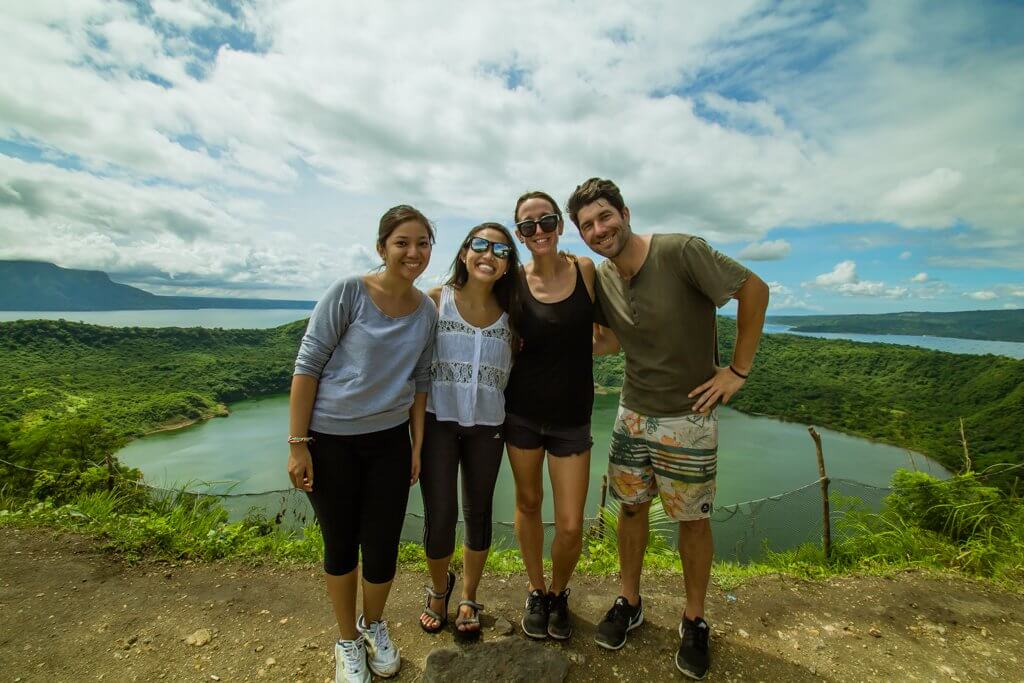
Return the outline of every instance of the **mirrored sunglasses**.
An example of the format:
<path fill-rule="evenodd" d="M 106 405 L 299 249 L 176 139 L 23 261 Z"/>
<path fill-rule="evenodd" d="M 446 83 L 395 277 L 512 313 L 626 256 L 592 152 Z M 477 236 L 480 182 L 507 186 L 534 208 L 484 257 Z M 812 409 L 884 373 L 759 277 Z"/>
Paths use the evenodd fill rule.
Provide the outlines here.
<path fill-rule="evenodd" d="M 512 248 L 510 244 L 499 242 L 493 242 L 481 237 L 472 237 L 467 246 L 473 251 L 477 253 L 484 253 L 490 248 L 495 257 L 503 260 L 508 258 Z"/>

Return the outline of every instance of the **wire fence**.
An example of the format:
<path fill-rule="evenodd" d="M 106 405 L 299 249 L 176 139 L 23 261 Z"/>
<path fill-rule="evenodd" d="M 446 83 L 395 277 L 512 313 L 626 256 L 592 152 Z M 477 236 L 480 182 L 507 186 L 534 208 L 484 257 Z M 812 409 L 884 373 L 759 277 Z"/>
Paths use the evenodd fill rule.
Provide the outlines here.
<path fill-rule="evenodd" d="M 821 542 L 823 533 L 822 496 L 819 479 L 792 490 L 759 499 L 715 507 L 711 516 L 715 541 L 715 559 L 745 562 L 757 559 L 767 550 L 782 551 L 809 542 Z M 254 512 L 271 519 L 286 529 L 300 529 L 316 520 L 305 493 L 293 488 L 256 492 L 211 491 L 232 482 L 195 482 L 190 487 L 172 488 L 154 486 L 144 482 L 112 474 L 122 485 L 145 488 L 153 498 L 169 498 L 185 494 L 218 499 L 232 520 L 238 520 Z M 829 479 L 830 495 L 854 499 L 861 510 L 880 511 L 892 488 L 845 479 Z M 493 540 L 497 547 L 516 547 L 514 522 L 494 521 Z M 1024 464 L 1001 463 L 974 474 L 981 481 L 1009 474 L 1024 476 Z M 419 541 L 423 538 L 423 514 L 407 512 L 403 529 L 402 540 Z M 68 476 L 63 473 L 26 467 L 0 458 L 0 464 L 35 474 L 47 474 L 55 477 Z M 554 530 L 553 522 L 544 522 L 546 542 L 550 543 Z M 834 520 L 843 514 L 843 505 L 831 512 L 830 517 Z M 592 530 L 600 515 L 586 519 L 586 526 Z M 937 480 L 934 486 L 947 486 L 949 480 Z M 675 538 L 666 538 L 671 544 Z"/>

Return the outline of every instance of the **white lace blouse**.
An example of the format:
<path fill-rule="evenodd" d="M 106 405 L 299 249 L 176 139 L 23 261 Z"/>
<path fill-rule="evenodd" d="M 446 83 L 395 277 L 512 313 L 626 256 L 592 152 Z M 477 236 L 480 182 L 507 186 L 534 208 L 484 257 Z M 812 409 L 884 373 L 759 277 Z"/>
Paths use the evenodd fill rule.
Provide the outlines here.
<path fill-rule="evenodd" d="M 507 313 L 503 313 L 496 322 L 485 328 L 474 327 L 463 319 L 457 308 L 452 286 L 444 286 L 441 291 L 438 323 L 431 370 L 431 384 L 427 408 L 439 421 L 453 421 L 462 426 L 485 425 L 500 425 L 505 421 L 504 392 L 511 366 L 511 335 Z"/>

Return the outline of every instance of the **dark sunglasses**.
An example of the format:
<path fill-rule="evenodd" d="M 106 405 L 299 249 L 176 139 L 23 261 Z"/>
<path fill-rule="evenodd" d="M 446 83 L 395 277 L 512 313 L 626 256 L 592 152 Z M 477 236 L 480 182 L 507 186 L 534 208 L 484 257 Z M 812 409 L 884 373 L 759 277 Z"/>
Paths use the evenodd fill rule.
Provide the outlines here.
<path fill-rule="evenodd" d="M 530 237 L 534 235 L 539 225 L 542 231 L 548 233 L 554 231 L 557 227 L 559 223 L 559 217 L 555 214 L 547 214 L 536 220 L 530 219 L 522 221 L 516 224 L 517 229 L 524 237 Z"/>
<path fill-rule="evenodd" d="M 512 246 L 506 243 L 498 242 L 493 242 L 481 237 L 472 237 L 467 244 L 468 248 L 477 253 L 485 253 L 490 249 L 495 257 L 503 260 L 508 258 L 512 250 Z"/>

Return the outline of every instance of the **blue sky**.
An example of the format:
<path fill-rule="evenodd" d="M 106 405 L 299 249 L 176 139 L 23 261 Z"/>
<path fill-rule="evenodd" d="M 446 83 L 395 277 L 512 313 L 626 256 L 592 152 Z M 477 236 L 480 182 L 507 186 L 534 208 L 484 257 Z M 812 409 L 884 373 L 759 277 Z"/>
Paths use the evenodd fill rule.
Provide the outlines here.
<path fill-rule="evenodd" d="M 426 281 L 440 278 L 466 229 L 487 219 L 511 223 L 510 210 L 521 191 L 542 188 L 563 201 L 578 182 L 595 175 L 615 179 L 631 208 L 634 231 L 699 233 L 758 272 L 773 288 L 772 313 L 990 309 L 1024 307 L 1024 40 L 1024 8 L 1015 3 L 774 2 L 598 4 L 528 2 L 459 4 L 400 2 L 373 5 L 308 0 L 79 2 L 8 2 L 0 10 L 0 51 L 6 71 L 0 86 L 0 258 L 30 258 L 110 272 L 115 279 L 162 293 L 315 298 L 334 279 L 375 267 L 374 238 L 379 214 L 396 203 L 413 203 L 435 220 L 440 236 Z M 570 225 L 562 246 L 587 253 Z"/>

